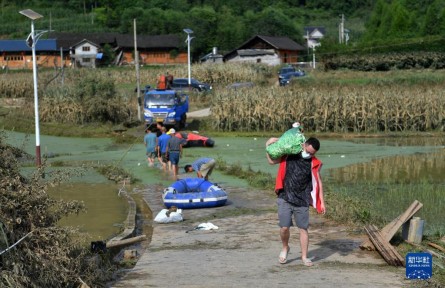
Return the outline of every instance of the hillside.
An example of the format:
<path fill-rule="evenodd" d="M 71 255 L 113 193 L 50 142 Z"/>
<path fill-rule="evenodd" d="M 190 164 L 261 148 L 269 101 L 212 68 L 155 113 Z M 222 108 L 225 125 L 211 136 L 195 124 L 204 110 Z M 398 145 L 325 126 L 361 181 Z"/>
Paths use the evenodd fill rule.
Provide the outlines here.
<path fill-rule="evenodd" d="M 281 0 L 276 1 L 268 0 L 237 1 L 233 0 L 167 0 L 163 1 L 155 0 L 144 1 L 122 0 L 118 1 L 68 0 L 62 1 L 38 0 L 32 1 L 2 0 L 0 8 L 0 38 L 15 39 L 24 39 L 29 33 L 29 19 L 17 13 L 23 9 L 33 9 L 45 17 L 35 21 L 36 30 L 53 30 L 57 32 L 110 32 L 133 33 L 133 20 L 137 19 L 137 33 L 144 35 L 176 34 L 185 37 L 184 28 L 189 28 L 194 31 L 191 49 L 195 58 L 207 54 L 216 46 L 221 53 L 229 51 L 243 43 L 254 35 L 286 36 L 304 45 L 304 26 L 322 26 L 326 31 L 323 46 L 325 50 L 341 51 L 347 45 L 338 46 L 340 24 L 344 18 L 344 26 L 349 36 L 348 47 L 371 47 L 384 45 L 389 47 L 392 43 L 403 44 L 413 39 L 419 42 L 432 36 L 442 37 L 445 25 L 445 6 L 442 0 L 369 0 L 365 1 L 353 0 L 346 1 L 324 0 L 299 1 Z"/>

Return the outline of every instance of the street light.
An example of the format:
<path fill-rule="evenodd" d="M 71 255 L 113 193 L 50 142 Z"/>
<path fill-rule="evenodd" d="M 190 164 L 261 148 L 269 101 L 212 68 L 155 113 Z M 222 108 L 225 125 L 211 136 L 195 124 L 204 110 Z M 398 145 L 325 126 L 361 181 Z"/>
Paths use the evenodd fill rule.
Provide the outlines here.
<path fill-rule="evenodd" d="M 187 32 L 187 39 L 186 39 L 188 46 L 188 85 L 190 90 L 191 84 L 191 71 L 190 48 L 190 44 L 191 40 L 195 37 L 190 37 L 190 33 L 191 35 L 193 32 L 191 29 L 187 28 L 183 29 L 183 30 L 186 34 Z"/>
<path fill-rule="evenodd" d="M 38 40 L 46 31 L 37 31 L 36 35 L 34 28 L 34 21 L 43 17 L 43 16 L 30 9 L 26 9 L 18 12 L 31 20 L 31 32 L 26 40 L 26 44 L 32 49 L 33 69 L 34 92 L 35 120 L 35 125 L 36 147 L 36 163 L 37 167 L 41 167 L 40 139 L 39 121 L 38 104 L 38 97 L 37 74 L 36 55 L 35 48 Z"/>

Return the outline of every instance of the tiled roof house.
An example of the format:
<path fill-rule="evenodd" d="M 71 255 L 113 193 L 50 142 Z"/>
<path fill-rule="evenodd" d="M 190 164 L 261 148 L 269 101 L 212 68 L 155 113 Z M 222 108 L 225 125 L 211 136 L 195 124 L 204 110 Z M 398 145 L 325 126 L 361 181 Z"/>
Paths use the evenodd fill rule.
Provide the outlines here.
<path fill-rule="evenodd" d="M 109 47 L 115 51 L 116 55 L 115 64 L 121 65 L 134 63 L 134 40 L 133 35 L 128 34 L 108 33 L 94 33 L 90 34 L 74 33 L 53 33 L 48 34 L 48 39 L 40 39 L 37 43 L 36 50 L 37 62 L 38 66 L 51 67 L 55 65 L 60 65 L 60 59 L 63 54 L 64 66 L 85 67 L 96 67 L 96 62 L 100 60 L 105 45 L 109 45 Z M 180 64 L 187 64 L 187 53 L 184 42 L 176 35 L 159 35 L 157 36 L 137 35 L 137 49 L 139 53 L 139 63 L 151 65 Z M 32 62 L 31 48 L 26 45 L 25 40 L 0 40 L 0 54 L 1 52 L 0 66 L 4 68 L 33 68 L 28 64 Z"/>
<path fill-rule="evenodd" d="M 300 51 L 304 51 L 306 48 L 287 37 L 281 37 L 256 35 L 237 48 L 224 55 L 224 61 L 239 62 L 244 61 L 248 62 L 265 63 L 270 65 L 291 64 L 298 62 L 298 55 Z"/>

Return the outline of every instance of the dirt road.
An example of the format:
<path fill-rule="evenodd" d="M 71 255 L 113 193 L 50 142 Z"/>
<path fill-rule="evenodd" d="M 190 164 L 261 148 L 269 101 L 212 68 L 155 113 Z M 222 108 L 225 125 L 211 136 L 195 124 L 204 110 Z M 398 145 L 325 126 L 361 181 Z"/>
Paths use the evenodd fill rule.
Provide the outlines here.
<path fill-rule="evenodd" d="M 358 246 L 365 239 L 365 235 L 353 235 L 345 228 L 331 223 L 319 215 L 311 214 L 309 257 L 314 261 L 314 267 L 305 267 L 300 260 L 300 253 L 298 236 L 296 229 L 291 230 L 291 249 L 288 263 L 283 265 L 278 263 L 278 257 L 281 247 L 278 231 L 274 197 L 268 192 L 225 187 L 230 199 L 225 207 L 189 210 L 183 210 L 184 222 L 168 224 L 154 224 L 154 235 L 148 248 L 131 271 L 110 287 L 164 287 L 168 286 L 183 287 L 359 287 L 406 287 L 412 283 L 404 279 L 406 269 L 389 267 L 376 252 L 361 251 Z M 144 197 L 155 215 L 162 209 L 161 188 L 153 186 L 143 190 Z M 187 231 L 204 222 L 210 222 L 220 229 L 204 231 L 200 230 Z"/>

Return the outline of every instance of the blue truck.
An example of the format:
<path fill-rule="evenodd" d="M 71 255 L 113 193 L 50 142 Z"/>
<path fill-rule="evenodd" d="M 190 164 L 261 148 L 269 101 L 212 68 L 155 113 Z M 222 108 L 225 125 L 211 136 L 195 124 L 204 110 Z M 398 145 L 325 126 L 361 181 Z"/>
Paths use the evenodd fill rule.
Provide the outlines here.
<path fill-rule="evenodd" d="M 185 127 L 187 118 L 187 114 L 189 107 L 189 98 L 186 94 L 169 89 L 144 89 L 144 119 L 147 127 L 159 123 L 163 123 L 167 127 L 174 127 L 177 131 Z"/>

